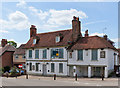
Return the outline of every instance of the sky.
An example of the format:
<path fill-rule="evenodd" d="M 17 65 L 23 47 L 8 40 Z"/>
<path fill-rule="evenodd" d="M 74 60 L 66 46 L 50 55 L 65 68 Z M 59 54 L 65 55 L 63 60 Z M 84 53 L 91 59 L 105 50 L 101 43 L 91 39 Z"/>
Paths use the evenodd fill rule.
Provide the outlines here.
<path fill-rule="evenodd" d="M 18 1 L 20 2 L 2 2 L 1 9 L 2 14 L 0 14 L 0 25 L 2 26 L 0 29 L 0 40 L 3 38 L 8 40 L 10 41 L 12 40 L 18 43 L 18 46 L 23 43 L 25 43 L 29 40 L 30 36 L 30 27 L 31 25 L 35 25 L 37 29 L 37 33 L 41 33 L 53 31 L 63 30 L 72 28 L 72 22 L 73 16 L 78 16 L 81 22 L 81 31 L 84 37 L 84 34 L 85 30 L 88 30 L 90 36 L 97 35 L 102 37 L 105 34 L 107 34 L 109 39 L 110 39 L 115 42 L 115 46 L 118 47 L 118 2 L 27 2 L 23 0 Z"/>

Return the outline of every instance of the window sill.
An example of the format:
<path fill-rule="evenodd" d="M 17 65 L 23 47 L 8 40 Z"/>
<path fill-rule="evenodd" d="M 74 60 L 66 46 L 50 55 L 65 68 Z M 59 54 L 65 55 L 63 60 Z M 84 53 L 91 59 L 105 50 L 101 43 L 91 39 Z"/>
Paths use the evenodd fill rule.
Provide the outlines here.
<path fill-rule="evenodd" d="M 84 61 L 82 60 L 76 60 L 79 61 Z"/>
<path fill-rule="evenodd" d="M 34 59 L 38 59 L 40 58 L 36 58 Z"/>
<path fill-rule="evenodd" d="M 50 58 L 53 59 L 65 59 L 63 58 Z"/>
<path fill-rule="evenodd" d="M 48 59 L 46 58 L 41 58 L 44 59 Z"/>
<path fill-rule="evenodd" d="M 93 61 L 99 61 L 97 60 L 90 60 Z"/>
<path fill-rule="evenodd" d="M 58 72 L 62 74 L 64 73 L 62 72 Z"/>

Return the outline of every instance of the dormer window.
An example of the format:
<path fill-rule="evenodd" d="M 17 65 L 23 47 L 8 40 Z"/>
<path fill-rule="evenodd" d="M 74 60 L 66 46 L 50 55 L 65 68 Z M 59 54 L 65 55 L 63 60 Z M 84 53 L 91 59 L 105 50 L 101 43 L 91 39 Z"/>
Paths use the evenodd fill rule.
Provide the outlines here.
<path fill-rule="evenodd" d="M 59 42 L 60 42 L 60 36 L 56 36 L 56 43 Z"/>
<path fill-rule="evenodd" d="M 33 44 L 36 44 L 36 39 L 33 39 Z"/>

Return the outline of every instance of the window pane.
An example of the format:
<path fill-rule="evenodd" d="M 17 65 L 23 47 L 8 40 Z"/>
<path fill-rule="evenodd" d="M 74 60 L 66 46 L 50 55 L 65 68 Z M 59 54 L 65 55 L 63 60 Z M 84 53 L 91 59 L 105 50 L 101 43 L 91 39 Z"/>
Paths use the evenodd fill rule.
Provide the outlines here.
<path fill-rule="evenodd" d="M 15 58 L 18 59 L 18 55 L 16 55 Z"/>
<path fill-rule="evenodd" d="M 30 63 L 29 68 L 30 72 L 32 69 L 32 63 Z"/>
<path fill-rule="evenodd" d="M 63 58 L 63 49 L 51 49 L 51 58 Z"/>
<path fill-rule="evenodd" d="M 59 58 L 63 58 L 63 49 L 59 49 Z"/>
<path fill-rule="evenodd" d="M 59 73 L 63 73 L 63 64 L 61 63 L 59 63 Z"/>
<path fill-rule="evenodd" d="M 43 58 L 47 58 L 47 50 L 45 50 L 47 49 L 43 50 Z"/>
<path fill-rule="evenodd" d="M 40 70 L 39 69 L 38 66 L 39 68 L 39 64 L 37 63 L 36 63 L 36 71 Z"/>
<path fill-rule="evenodd" d="M 98 50 L 92 50 L 92 60 L 97 60 L 97 55 L 98 57 L 97 51 Z"/>
<path fill-rule="evenodd" d="M 59 42 L 60 40 L 60 36 L 56 36 L 56 42 Z"/>
<path fill-rule="evenodd" d="M 101 51 L 100 54 L 100 58 L 105 58 L 105 51 Z"/>
<path fill-rule="evenodd" d="M 58 58 L 59 55 L 58 50 L 59 49 L 51 49 L 51 58 Z"/>
<path fill-rule="evenodd" d="M 35 58 L 38 59 L 39 57 L 39 50 L 35 50 Z"/>
<path fill-rule="evenodd" d="M 32 58 L 32 50 L 29 50 L 29 58 Z"/>
<path fill-rule="evenodd" d="M 51 72 L 54 72 L 54 63 L 51 63 Z"/>
<path fill-rule="evenodd" d="M 72 58 L 72 52 L 69 52 L 69 58 Z"/>
<path fill-rule="evenodd" d="M 36 39 L 33 39 L 33 44 L 36 44 Z"/>
<path fill-rule="evenodd" d="M 78 60 L 83 60 L 83 50 L 78 50 Z"/>

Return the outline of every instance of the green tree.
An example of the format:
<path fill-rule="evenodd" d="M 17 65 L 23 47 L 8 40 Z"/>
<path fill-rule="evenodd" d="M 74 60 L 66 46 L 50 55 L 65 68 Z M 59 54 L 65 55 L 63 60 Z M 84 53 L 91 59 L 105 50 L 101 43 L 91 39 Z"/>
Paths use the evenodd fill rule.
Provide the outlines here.
<path fill-rule="evenodd" d="M 15 47 L 17 47 L 17 43 L 13 41 L 8 41 L 7 43 Z"/>

